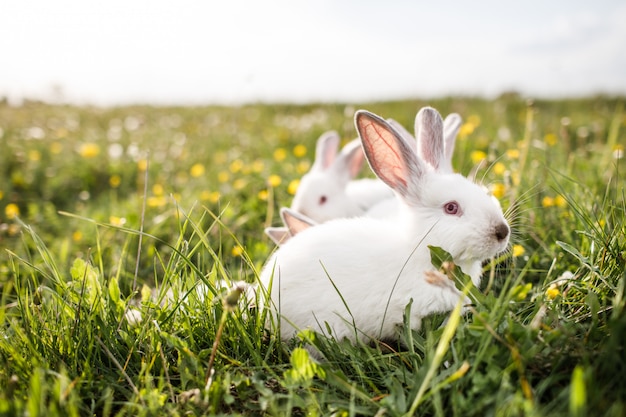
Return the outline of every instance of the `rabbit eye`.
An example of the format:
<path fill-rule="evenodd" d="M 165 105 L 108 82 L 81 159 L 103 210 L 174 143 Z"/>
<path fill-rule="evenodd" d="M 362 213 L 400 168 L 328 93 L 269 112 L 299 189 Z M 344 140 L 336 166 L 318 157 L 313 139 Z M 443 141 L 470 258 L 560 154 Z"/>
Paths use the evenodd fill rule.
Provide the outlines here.
<path fill-rule="evenodd" d="M 456 201 L 452 201 L 444 204 L 444 211 L 446 214 L 453 215 L 459 215 L 461 214 L 459 205 Z"/>
<path fill-rule="evenodd" d="M 326 203 L 327 201 L 327 197 L 324 195 L 323 195 L 319 197 L 319 204 L 322 205 Z"/>

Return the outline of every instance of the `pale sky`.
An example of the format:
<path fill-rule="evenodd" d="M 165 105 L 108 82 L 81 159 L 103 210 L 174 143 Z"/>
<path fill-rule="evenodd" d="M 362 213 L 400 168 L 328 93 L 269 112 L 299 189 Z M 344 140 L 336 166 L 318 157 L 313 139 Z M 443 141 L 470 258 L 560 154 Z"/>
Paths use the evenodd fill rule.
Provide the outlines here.
<path fill-rule="evenodd" d="M 626 3 L 622 0 L 534 0 L 516 1 L 322 0 L 221 1 L 109 0 L 101 2 L 81 0 L 3 0 L 0 6 L 0 94 L 18 102 L 22 97 L 51 100 L 59 97 L 72 103 L 106 105 L 138 103 L 175 104 L 241 103 L 255 101 L 305 102 L 310 101 L 359 101 L 464 94 L 492 96 L 511 89 L 532 97 L 562 97 L 599 93 L 626 94 Z"/>

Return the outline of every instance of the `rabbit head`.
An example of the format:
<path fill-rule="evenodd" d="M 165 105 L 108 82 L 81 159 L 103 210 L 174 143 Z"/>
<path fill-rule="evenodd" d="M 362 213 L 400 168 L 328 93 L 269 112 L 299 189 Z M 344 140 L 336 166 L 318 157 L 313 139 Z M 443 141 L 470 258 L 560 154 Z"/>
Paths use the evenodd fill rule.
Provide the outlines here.
<path fill-rule="evenodd" d="M 297 191 L 292 202 L 291 209 L 304 215 L 316 222 L 321 223 L 335 218 L 357 216 L 365 210 L 347 195 L 346 188 L 350 180 L 357 176 L 364 164 L 364 156 L 359 140 L 355 140 L 344 146 L 342 150 L 338 152 L 340 140 L 339 136 L 335 131 L 324 133 L 317 141 L 315 161 L 309 172 L 302 177 Z"/>

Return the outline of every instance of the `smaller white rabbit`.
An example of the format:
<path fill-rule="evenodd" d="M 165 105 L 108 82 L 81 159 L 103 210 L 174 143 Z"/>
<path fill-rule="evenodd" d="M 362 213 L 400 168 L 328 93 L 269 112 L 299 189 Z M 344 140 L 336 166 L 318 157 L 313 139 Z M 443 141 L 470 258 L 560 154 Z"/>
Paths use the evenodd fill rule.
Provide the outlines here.
<path fill-rule="evenodd" d="M 400 201 L 398 215 L 391 219 L 378 219 L 366 217 L 339 219 L 309 228 L 294 236 L 272 255 L 261 272 L 260 283 L 267 293 L 283 339 L 290 339 L 298 330 L 307 328 L 330 333 L 337 339 L 393 338 L 396 326 L 402 322 L 406 306 L 412 301 L 411 322 L 418 327 L 422 317 L 432 313 L 453 310 L 461 294 L 449 286 L 433 283 L 434 268 L 431 263 L 428 245 L 440 247 L 452 255 L 455 263 L 479 286 L 482 270 L 482 261 L 504 251 L 508 244 L 510 230 L 500 208 L 495 205 L 481 187 L 461 175 L 443 171 L 445 157 L 442 118 L 433 108 L 424 108 L 418 114 L 416 120 L 418 140 L 431 163 L 424 161 L 407 141 L 388 122 L 366 111 L 358 111 L 355 116 L 355 123 L 369 163 L 376 175 L 395 191 Z"/>
<path fill-rule="evenodd" d="M 317 141 L 315 161 L 309 172 L 302 177 L 297 191 L 292 202 L 291 208 L 318 223 L 337 218 L 359 216 L 379 201 L 393 196 L 392 191 L 381 181 L 374 179 L 364 179 L 354 180 L 361 170 L 364 163 L 364 156 L 360 141 L 357 139 L 348 143 L 338 152 L 340 138 L 337 132 L 331 131 L 323 134 Z"/>
<path fill-rule="evenodd" d="M 283 244 L 293 236 L 302 231 L 316 224 L 314 221 L 303 215 L 289 208 L 283 207 L 280 211 L 281 218 L 285 226 L 281 227 L 269 227 L 265 228 L 265 232 L 275 244 L 279 246 Z"/>

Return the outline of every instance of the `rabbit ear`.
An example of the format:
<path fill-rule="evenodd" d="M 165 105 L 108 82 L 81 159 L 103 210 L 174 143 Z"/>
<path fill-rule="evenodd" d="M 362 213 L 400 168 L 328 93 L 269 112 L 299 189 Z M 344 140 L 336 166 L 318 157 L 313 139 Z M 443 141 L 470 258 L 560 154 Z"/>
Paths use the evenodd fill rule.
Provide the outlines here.
<path fill-rule="evenodd" d="M 360 139 L 355 139 L 344 146 L 336 160 L 335 165 L 339 173 L 347 173 L 349 178 L 354 178 L 358 175 L 362 168 L 365 160 L 365 156 L 362 147 Z"/>
<path fill-rule="evenodd" d="M 321 135 L 317 142 L 316 149 L 316 156 L 313 168 L 320 170 L 325 170 L 331 166 L 337 154 L 340 141 L 340 138 L 337 132 L 333 131 L 328 131 Z"/>
<path fill-rule="evenodd" d="M 287 227 L 268 227 L 264 229 L 265 234 L 277 245 L 279 246 L 286 242 L 291 236 Z"/>
<path fill-rule="evenodd" d="M 422 159 L 430 164 L 437 172 L 441 166 L 445 166 L 445 157 L 443 137 L 443 121 L 440 114 L 434 109 L 430 107 L 423 107 L 416 116 L 415 125 L 418 153 Z"/>
<path fill-rule="evenodd" d="M 286 225 L 290 235 L 293 236 L 315 225 L 315 222 L 309 218 L 289 208 L 284 207 L 280 209 L 280 214 L 284 224 Z"/>
<path fill-rule="evenodd" d="M 426 173 L 426 166 L 419 160 L 411 147 L 404 138 L 383 119 L 367 111 L 359 110 L 355 115 L 355 124 L 361 138 L 366 156 L 372 169 L 381 180 L 406 199 L 415 198 L 419 187 L 419 182 Z"/>
<path fill-rule="evenodd" d="M 456 113 L 451 113 L 444 119 L 443 126 L 444 149 L 445 155 L 445 164 L 440 167 L 440 171 L 452 173 L 453 172 L 452 159 L 455 146 L 456 137 L 460 129 L 462 122 L 461 116 Z"/>
<path fill-rule="evenodd" d="M 415 139 L 411 133 L 401 124 L 395 120 L 390 118 L 386 119 L 390 126 L 391 126 L 409 143 L 413 145 L 415 145 Z"/>

